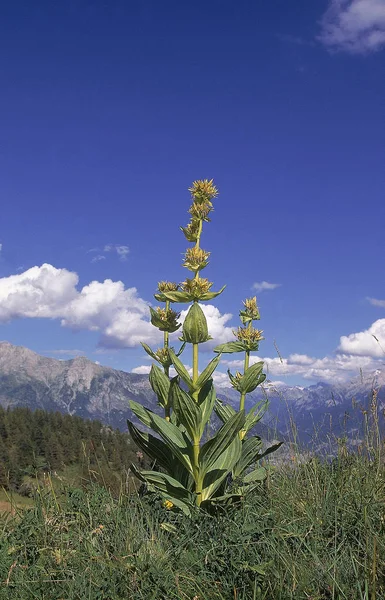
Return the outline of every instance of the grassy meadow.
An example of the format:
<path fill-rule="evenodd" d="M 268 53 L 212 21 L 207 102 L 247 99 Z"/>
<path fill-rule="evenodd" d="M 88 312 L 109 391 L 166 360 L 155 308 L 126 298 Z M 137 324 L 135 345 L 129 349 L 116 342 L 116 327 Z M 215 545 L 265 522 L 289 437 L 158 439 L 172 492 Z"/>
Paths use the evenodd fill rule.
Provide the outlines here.
<path fill-rule="evenodd" d="M 155 496 L 121 492 L 117 494 L 93 482 L 81 487 L 47 485 L 38 489 L 32 502 L 20 503 L 20 497 L 13 497 L 13 512 L 4 511 L 1 518 L 0 562 L 1 585 L 0 598 L 16 600 L 38 599 L 55 600 L 181 599 L 196 600 L 232 599 L 307 600 L 372 600 L 385 598 L 385 471 L 379 452 L 373 457 L 363 453 L 352 455 L 343 448 L 333 462 L 327 462 L 314 458 L 297 466 L 295 453 L 288 465 L 268 468 L 268 477 L 253 494 L 242 502 L 215 515 L 204 514 L 191 518 L 166 509 Z"/>

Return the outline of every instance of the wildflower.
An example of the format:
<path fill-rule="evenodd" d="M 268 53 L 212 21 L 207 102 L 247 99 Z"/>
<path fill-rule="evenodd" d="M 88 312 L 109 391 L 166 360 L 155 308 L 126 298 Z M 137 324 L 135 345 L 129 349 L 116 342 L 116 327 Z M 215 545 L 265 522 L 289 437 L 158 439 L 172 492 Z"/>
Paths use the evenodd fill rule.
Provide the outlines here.
<path fill-rule="evenodd" d="M 156 310 L 150 308 L 151 318 L 151 323 L 161 331 L 166 331 L 171 333 L 175 331 L 182 325 L 177 322 L 181 314 L 173 310 L 164 308 L 157 307 Z"/>
<path fill-rule="evenodd" d="M 206 200 L 210 200 L 218 196 L 218 190 L 214 184 L 212 180 L 205 179 L 203 180 L 197 180 L 193 182 L 192 186 L 189 190 L 195 202 L 201 202 Z"/>
<path fill-rule="evenodd" d="M 242 380 L 243 375 L 239 372 L 237 371 L 233 377 L 232 375 L 230 379 L 231 381 L 231 385 L 236 389 L 238 389 L 240 381 Z"/>
<path fill-rule="evenodd" d="M 262 335 L 263 331 L 255 329 L 252 327 L 238 327 L 237 331 L 232 331 L 236 338 L 237 337 L 238 341 L 243 342 L 249 344 L 254 344 L 264 339 Z"/>
<path fill-rule="evenodd" d="M 243 302 L 245 309 L 239 313 L 242 316 L 248 317 L 248 320 L 258 320 L 260 319 L 260 315 L 259 310 L 257 304 L 256 296 L 247 299 Z"/>
<path fill-rule="evenodd" d="M 191 206 L 188 212 L 190 213 L 193 219 L 191 220 L 198 220 L 196 221 L 202 220 L 208 222 L 211 220 L 207 217 L 213 209 L 213 204 L 209 201 L 203 201 L 205 202 L 198 203 L 194 202 Z"/>
<path fill-rule="evenodd" d="M 200 248 L 194 247 L 186 249 L 185 258 L 183 264 L 183 266 L 187 268 L 192 271 L 198 271 L 202 269 L 207 266 L 210 253 Z"/>
<path fill-rule="evenodd" d="M 205 278 L 193 279 L 186 278 L 186 280 L 182 283 L 180 285 L 181 290 L 191 295 L 193 299 L 200 299 L 202 295 L 206 294 L 211 288 L 213 284 L 212 282 Z"/>
<path fill-rule="evenodd" d="M 179 287 L 177 283 L 166 281 L 160 281 L 158 284 L 158 291 L 161 293 L 171 291 L 177 291 Z"/>
<path fill-rule="evenodd" d="M 164 366 L 166 366 L 170 364 L 168 349 L 163 347 L 158 349 L 154 353 L 156 360 Z"/>
<path fill-rule="evenodd" d="M 196 242 L 198 238 L 199 234 L 200 226 L 200 220 L 196 218 L 192 218 L 188 224 L 185 228 L 183 227 L 180 228 L 183 232 L 187 240 L 191 242 Z"/>
<path fill-rule="evenodd" d="M 169 500 L 165 500 L 163 503 L 163 505 L 166 509 L 167 510 L 171 510 L 169 509 L 173 508 L 174 504 Z"/>

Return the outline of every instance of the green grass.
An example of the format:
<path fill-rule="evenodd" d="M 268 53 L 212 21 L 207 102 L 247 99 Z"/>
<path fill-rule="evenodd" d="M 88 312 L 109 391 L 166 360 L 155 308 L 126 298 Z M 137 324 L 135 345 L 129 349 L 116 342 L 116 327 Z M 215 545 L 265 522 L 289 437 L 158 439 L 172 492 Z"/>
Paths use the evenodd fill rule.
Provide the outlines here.
<path fill-rule="evenodd" d="M 229 599 L 308 600 L 379 600 L 385 598 L 385 470 L 381 462 L 370 462 L 363 457 L 340 455 L 331 465 L 314 460 L 294 468 L 284 467 L 272 471 L 257 495 L 247 499 L 241 507 L 230 509 L 215 517 L 209 515 L 191 520 L 164 509 L 155 498 L 123 495 L 115 498 L 105 489 L 94 485 L 87 490 L 71 489 L 58 493 L 48 487 L 37 494 L 33 508 L 3 520 L 0 547 L 0 599 L 29 600 L 34 598 L 52 600 L 178 599 L 199 600 Z"/>

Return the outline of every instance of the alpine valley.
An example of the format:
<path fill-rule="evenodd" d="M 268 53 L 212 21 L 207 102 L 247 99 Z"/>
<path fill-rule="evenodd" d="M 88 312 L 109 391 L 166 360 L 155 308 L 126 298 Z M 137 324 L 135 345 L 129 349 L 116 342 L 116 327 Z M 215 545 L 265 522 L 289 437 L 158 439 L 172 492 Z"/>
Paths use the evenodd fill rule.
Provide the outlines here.
<path fill-rule="evenodd" d="M 13 345 L 7 342 L 0 342 L 0 405 L 6 408 L 22 406 L 49 411 L 58 411 L 88 419 L 95 419 L 127 432 L 126 420 L 133 416 L 128 406 L 129 398 L 139 402 L 155 411 L 159 411 L 155 396 L 150 387 L 147 375 L 130 373 L 99 365 L 84 357 L 65 360 L 44 357 L 24 347 Z M 257 431 L 264 439 L 292 439 L 293 424 L 299 440 L 306 445 L 317 438 L 319 445 L 324 445 L 329 437 L 346 435 L 351 439 L 359 440 L 363 434 L 364 414 L 373 405 L 373 390 L 377 390 L 377 402 L 378 412 L 381 416 L 385 406 L 385 367 L 380 370 L 359 375 L 347 383 L 330 384 L 320 383 L 306 387 L 280 385 L 275 387 L 273 383 L 266 383 L 254 393 L 248 395 L 248 408 L 265 398 L 269 398 L 269 407 Z M 238 394 L 231 388 L 218 387 L 217 392 L 218 399 L 236 406 L 238 402 Z"/>

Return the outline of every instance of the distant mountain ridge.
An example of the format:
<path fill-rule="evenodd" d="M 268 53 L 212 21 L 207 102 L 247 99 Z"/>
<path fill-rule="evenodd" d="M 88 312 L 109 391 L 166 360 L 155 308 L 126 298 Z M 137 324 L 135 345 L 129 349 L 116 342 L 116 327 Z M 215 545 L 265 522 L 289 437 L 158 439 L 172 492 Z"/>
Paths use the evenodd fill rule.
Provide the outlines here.
<path fill-rule="evenodd" d="M 127 402 L 131 398 L 155 410 L 159 410 L 146 375 L 130 373 L 97 364 L 84 357 L 65 360 L 44 357 L 22 346 L 15 346 L 7 342 L 0 342 L 0 405 L 5 407 L 26 406 L 32 409 L 56 410 L 89 419 L 96 419 L 126 431 L 126 419 L 132 416 Z M 381 411 L 385 406 L 385 368 L 359 376 L 346 383 L 333 385 L 321 382 L 307 387 L 279 385 L 276 389 L 272 383 L 248 396 L 249 406 L 268 395 L 270 401 L 269 409 L 264 419 L 264 424 L 286 438 L 291 428 L 289 412 L 295 422 L 301 439 L 305 442 L 311 435 L 312 431 L 323 423 L 327 425 L 331 421 L 338 433 L 350 418 L 353 403 L 368 407 L 373 389 L 378 390 L 378 403 Z M 239 395 L 231 388 L 217 388 L 218 397 L 237 406 Z M 350 429 L 354 430 L 355 426 L 352 419 Z"/>

